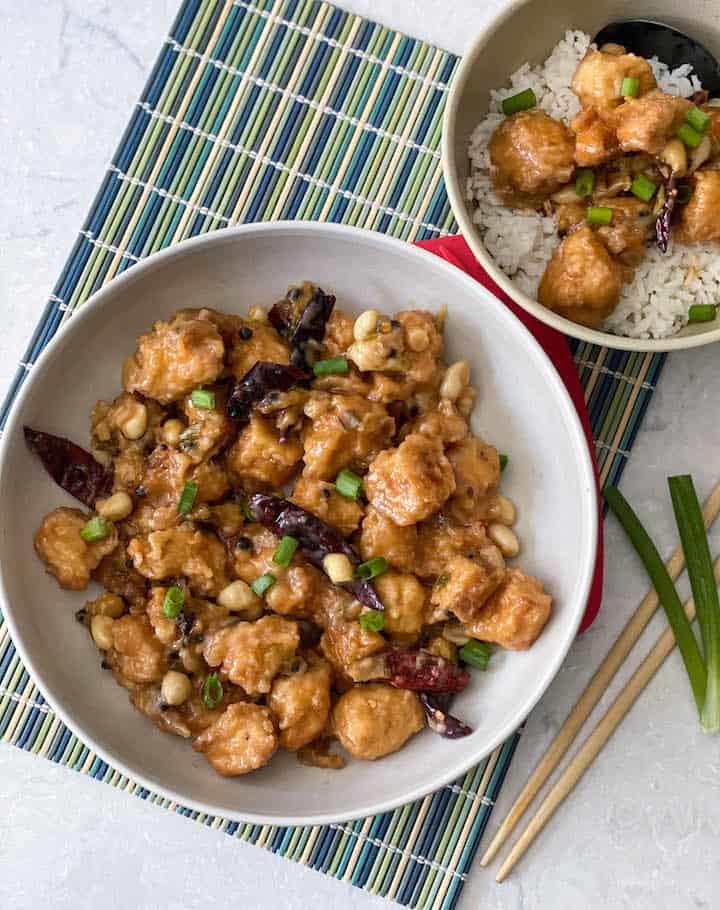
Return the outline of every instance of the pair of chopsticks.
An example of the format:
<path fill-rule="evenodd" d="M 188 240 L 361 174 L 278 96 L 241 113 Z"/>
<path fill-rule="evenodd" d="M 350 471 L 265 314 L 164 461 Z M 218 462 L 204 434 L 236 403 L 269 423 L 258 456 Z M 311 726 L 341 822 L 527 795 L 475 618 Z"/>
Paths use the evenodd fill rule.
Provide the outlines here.
<path fill-rule="evenodd" d="M 593 709 L 598 703 L 658 607 L 659 600 L 655 590 L 651 588 L 627 623 L 602 662 L 519 795 L 481 860 L 482 867 L 488 865 L 508 838 L 542 787 L 559 764 Z M 552 787 L 496 874 L 497 883 L 504 880 L 587 770 L 646 686 L 676 645 L 672 631 L 669 627 L 658 639 L 638 668 Z M 720 512 L 720 482 L 703 505 L 703 518 L 706 529 L 712 525 Z M 674 581 L 686 567 L 682 548 L 678 547 L 665 565 L 669 574 Z M 690 622 L 695 618 L 695 602 L 690 598 L 683 606 Z M 720 556 L 714 563 L 715 580 L 720 584 Z"/>

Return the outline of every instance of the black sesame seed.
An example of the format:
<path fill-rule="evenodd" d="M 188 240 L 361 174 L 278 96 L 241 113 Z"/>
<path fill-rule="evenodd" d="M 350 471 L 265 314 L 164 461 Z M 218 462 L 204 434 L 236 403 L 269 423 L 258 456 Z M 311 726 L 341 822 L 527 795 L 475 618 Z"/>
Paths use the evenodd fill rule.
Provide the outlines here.
<path fill-rule="evenodd" d="M 390 323 L 393 329 L 397 329 L 401 328 L 401 322 L 396 319 L 392 319 Z"/>
<path fill-rule="evenodd" d="M 105 670 L 111 669 L 110 665 L 104 657 L 101 661 L 101 668 Z"/>
<path fill-rule="evenodd" d="M 395 357 L 397 354 L 397 350 L 394 348 L 390 348 L 388 354 L 389 358 Z"/>
<path fill-rule="evenodd" d="M 195 633 L 197 634 L 192 635 L 190 640 L 195 643 L 203 643 L 204 641 L 204 635 L 199 633 Z"/>
<path fill-rule="evenodd" d="M 85 622 L 87 618 L 87 611 L 85 608 L 81 608 L 76 611 L 75 616 L 76 620 L 81 623 Z"/>
<path fill-rule="evenodd" d="M 321 492 L 321 494 L 325 499 L 329 499 L 331 495 L 330 490 L 326 489 L 328 488 L 323 488 Z"/>
<path fill-rule="evenodd" d="M 147 493 L 146 488 L 142 485 L 138 485 L 135 489 L 135 493 L 138 497 L 142 497 L 146 495 Z"/>
<path fill-rule="evenodd" d="M 170 709 L 170 705 L 163 701 L 161 701 L 158 706 L 160 711 L 164 712 Z"/>
<path fill-rule="evenodd" d="M 419 408 L 417 404 L 412 404 L 408 410 L 408 414 L 410 418 L 415 418 L 419 413 Z"/>
<path fill-rule="evenodd" d="M 252 540 L 246 536 L 242 536 L 237 539 L 236 544 L 236 548 L 242 550 L 248 550 L 252 548 Z"/>
<path fill-rule="evenodd" d="M 164 451 L 168 449 L 168 448 L 167 444 L 161 443 L 158 447 L 158 448 L 160 451 Z"/>
<path fill-rule="evenodd" d="M 175 621 L 183 636 L 188 636 L 191 630 L 195 620 L 195 615 L 188 612 L 182 611 L 176 615 Z"/>
<path fill-rule="evenodd" d="M 176 650 L 171 650 L 168 655 L 169 659 L 172 660 L 176 660 L 179 656 L 179 652 Z"/>
<path fill-rule="evenodd" d="M 249 340 L 253 335 L 253 331 L 250 327 L 243 326 L 239 332 L 239 337 L 244 341 Z"/>

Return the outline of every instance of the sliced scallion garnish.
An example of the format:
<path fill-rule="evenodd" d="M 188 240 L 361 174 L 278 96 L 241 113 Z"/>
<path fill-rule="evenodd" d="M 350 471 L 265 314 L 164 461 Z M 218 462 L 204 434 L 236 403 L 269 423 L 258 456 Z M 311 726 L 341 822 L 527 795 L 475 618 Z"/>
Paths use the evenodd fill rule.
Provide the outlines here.
<path fill-rule="evenodd" d="M 587 211 L 586 219 L 588 224 L 593 225 L 609 225 L 612 221 L 613 211 L 610 207 L 594 206 L 590 206 Z"/>
<path fill-rule="evenodd" d="M 184 486 L 182 493 L 178 502 L 177 509 L 178 513 L 184 515 L 190 512 L 193 506 L 197 494 L 198 488 L 197 484 L 191 481 L 187 481 Z"/>
<path fill-rule="evenodd" d="M 699 713 L 701 714 L 705 697 L 706 681 L 706 671 L 702 656 L 689 621 L 683 609 L 680 599 L 664 564 L 654 544 L 634 511 L 620 491 L 614 487 L 607 487 L 603 492 L 603 497 L 625 531 L 644 565 L 665 611 L 687 671 L 690 683 Z"/>
<path fill-rule="evenodd" d="M 715 305 L 711 304 L 694 304 L 689 307 L 688 314 L 688 324 L 709 322 L 715 320 L 717 313 L 717 309 Z"/>
<path fill-rule="evenodd" d="M 687 113 L 685 118 L 687 122 L 693 129 L 699 133 L 704 133 L 706 130 L 711 120 L 711 116 L 705 112 L 696 107 L 692 107 Z"/>
<path fill-rule="evenodd" d="M 295 538 L 289 535 L 284 535 L 281 539 L 273 555 L 273 562 L 282 567 L 287 567 L 299 545 L 299 541 Z"/>
<path fill-rule="evenodd" d="M 372 631 L 379 632 L 383 630 L 385 622 L 384 614 L 380 611 L 371 609 L 361 614 L 359 618 L 360 627 L 365 631 Z"/>
<path fill-rule="evenodd" d="M 488 643 L 472 639 L 459 649 L 459 656 L 465 662 L 478 669 L 483 671 L 487 670 L 492 652 L 492 650 Z"/>
<path fill-rule="evenodd" d="M 338 474 L 335 481 L 335 487 L 338 492 L 345 497 L 351 499 L 356 500 L 361 492 L 362 486 L 362 478 L 353 472 L 347 469 L 342 469 Z"/>
<path fill-rule="evenodd" d="M 640 173 L 633 180 L 630 188 L 633 195 L 645 202 L 649 202 L 655 194 L 657 190 L 657 184 Z"/>
<path fill-rule="evenodd" d="M 191 395 L 191 402 L 194 407 L 201 409 L 213 409 L 215 406 L 215 393 L 204 389 L 199 388 L 194 390 Z"/>
<path fill-rule="evenodd" d="M 691 148 L 697 148 L 700 144 L 704 136 L 688 123 L 683 123 L 678 130 L 677 134 L 684 144 Z"/>
<path fill-rule="evenodd" d="M 388 561 L 384 557 L 380 556 L 371 559 L 358 565 L 356 572 L 357 577 L 362 579 L 367 580 L 377 577 L 388 569 L 389 565 Z"/>
<path fill-rule="evenodd" d="M 183 607 L 185 597 L 184 592 L 179 586 L 171 586 L 166 592 L 163 604 L 163 612 L 166 617 L 171 619 L 175 619 L 181 611 Z"/>
<path fill-rule="evenodd" d="M 501 104 L 504 115 L 509 116 L 519 112 L 528 110 L 536 106 L 537 99 L 532 88 L 528 88 L 510 97 L 504 99 Z"/>
<path fill-rule="evenodd" d="M 108 537 L 112 530 L 112 524 L 106 519 L 100 516 L 94 516 L 88 521 L 80 531 L 80 535 L 83 541 L 90 543 L 96 542 L 104 539 Z"/>
<path fill-rule="evenodd" d="M 621 97 L 626 98 L 634 98 L 638 96 L 640 87 L 640 82 L 639 78 L 631 77 L 625 77 L 622 82 L 621 87 Z"/>
<path fill-rule="evenodd" d="M 507 466 L 509 461 L 508 455 L 503 453 L 499 453 L 499 459 L 500 471 L 503 472 Z"/>
<path fill-rule="evenodd" d="M 586 197 L 592 195 L 595 179 L 595 174 L 590 168 L 584 168 L 577 171 L 575 186 L 575 192 L 580 197 Z"/>
<path fill-rule="evenodd" d="M 692 590 L 702 639 L 707 676 L 704 701 L 701 713 L 701 725 L 705 732 L 720 732 L 720 601 L 701 509 L 692 479 L 688 474 L 667 478 L 676 521 Z"/>
<path fill-rule="evenodd" d="M 216 673 L 210 673 L 207 677 L 203 686 L 202 694 L 202 698 L 205 705 L 209 710 L 213 710 L 218 706 L 222 699 L 223 695 L 223 687 L 221 681 Z"/>
<path fill-rule="evenodd" d="M 337 374 L 346 374 L 349 370 L 349 363 L 346 357 L 340 356 L 334 358 L 317 361 L 313 364 L 313 372 L 316 377 L 320 377 Z"/>
<path fill-rule="evenodd" d="M 253 581 L 251 585 L 252 591 L 259 597 L 263 597 L 268 590 L 277 581 L 273 574 L 268 572 L 260 576 Z"/>

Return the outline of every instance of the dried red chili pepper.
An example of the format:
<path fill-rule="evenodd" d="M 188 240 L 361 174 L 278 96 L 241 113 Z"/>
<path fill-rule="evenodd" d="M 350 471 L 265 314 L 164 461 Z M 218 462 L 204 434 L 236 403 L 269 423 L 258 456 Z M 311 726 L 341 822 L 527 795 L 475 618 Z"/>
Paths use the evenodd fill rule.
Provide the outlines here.
<path fill-rule="evenodd" d="M 448 660 L 424 650 L 391 649 L 386 656 L 387 674 L 387 682 L 397 688 L 402 688 L 425 693 L 459 693 L 465 689 L 470 679 L 469 672 Z"/>
<path fill-rule="evenodd" d="M 279 333 L 288 339 L 291 349 L 291 362 L 295 367 L 304 368 L 308 365 L 307 353 L 309 347 L 320 345 L 324 338 L 327 323 L 333 310 L 336 299 L 334 295 L 327 294 L 320 288 L 315 288 L 313 295 L 296 320 L 294 302 L 288 299 L 281 300 L 272 307 L 268 315 L 269 320 Z"/>
<path fill-rule="evenodd" d="M 26 443 L 31 451 L 39 457 L 47 471 L 56 483 L 81 502 L 90 508 L 94 508 L 96 501 L 111 495 L 113 484 L 113 471 L 100 464 L 91 454 L 66 438 L 35 430 L 25 425 L 24 434 Z"/>
<path fill-rule="evenodd" d="M 264 361 L 257 361 L 241 379 L 237 381 L 227 401 L 226 408 L 226 414 L 237 421 L 245 422 L 249 419 L 253 406 L 263 399 L 269 392 L 276 391 L 285 392 L 296 386 L 300 382 L 308 378 L 305 372 L 292 365 L 285 365 Z"/>
<path fill-rule="evenodd" d="M 425 693 L 420 693 L 419 698 L 422 706 L 426 714 L 429 728 L 434 732 L 446 738 L 453 739 L 465 737 L 473 732 L 472 728 L 446 710 L 444 705 L 440 704 L 436 696 Z"/>

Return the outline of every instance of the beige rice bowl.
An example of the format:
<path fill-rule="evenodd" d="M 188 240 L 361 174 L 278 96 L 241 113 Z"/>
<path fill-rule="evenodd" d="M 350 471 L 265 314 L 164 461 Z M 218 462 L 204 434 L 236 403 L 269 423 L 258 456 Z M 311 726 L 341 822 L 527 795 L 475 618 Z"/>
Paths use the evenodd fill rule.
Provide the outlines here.
<path fill-rule="evenodd" d="M 467 198 L 475 207 L 473 219 L 479 229 L 486 249 L 498 266 L 528 295 L 536 299 L 540 280 L 553 251 L 560 243 L 554 218 L 535 212 L 510 210 L 494 193 L 488 147 L 492 134 L 504 118 L 501 109 L 502 100 L 526 88 L 532 88 L 537 99 L 537 107 L 568 124 L 580 110 L 580 104 L 570 85 L 577 66 L 591 45 L 590 36 L 580 31 L 569 30 L 542 65 L 525 64 L 512 75 L 508 86 L 491 92 L 489 112 L 472 133 L 468 150 L 472 174 L 467 181 Z M 674 335 L 687 324 L 688 309 L 691 304 L 717 304 L 720 300 L 720 259 L 717 246 L 710 243 L 699 243 L 692 246 L 674 245 L 671 239 L 667 254 L 651 247 L 635 271 L 633 282 L 623 285 L 619 304 L 598 328 L 611 333 L 637 339 L 665 338 Z M 650 62 L 659 88 L 668 93 L 688 97 L 703 87 L 688 64 L 672 70 L 653 57 Z"/>

